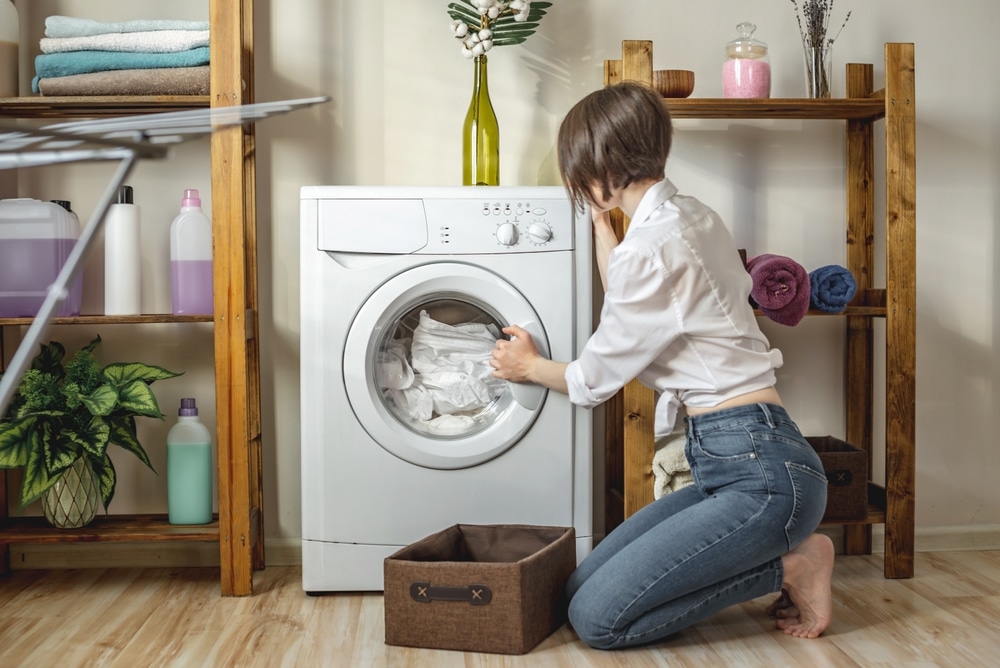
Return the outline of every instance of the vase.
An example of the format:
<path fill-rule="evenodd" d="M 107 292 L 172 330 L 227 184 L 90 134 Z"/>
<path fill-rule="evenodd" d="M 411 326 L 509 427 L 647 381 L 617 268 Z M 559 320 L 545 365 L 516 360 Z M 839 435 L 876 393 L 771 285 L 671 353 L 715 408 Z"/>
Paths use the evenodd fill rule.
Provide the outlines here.
<path fill-rule="evenodd" d="M 90 523 L 96 515 L 101 499 L 96 477 L 90 465 L 84 458 L 80 456 L 73 465 L 64 471 L 56 482 L 42 497 L 42 505 L 45 518 L 54 527 L 67 529 L 83 527 Z"/>
<path fill-rule="evenodd" d="M 464 124 L 463 137 L 463 185 L 477 185 L 496 186 L 500 185 L 499 146 L 499 125 L 489 96 L 487 72 L 487 57 L 482 55 L 475 58 L 473 94 Z"/>
<path fill-rule="evenodd" d="M 825 47 L 805 47 L 805 69 L 807 92 L 806 97 L 813 99 L 827 99 L 831 97 L 832 68 L 832 46 Z"/>

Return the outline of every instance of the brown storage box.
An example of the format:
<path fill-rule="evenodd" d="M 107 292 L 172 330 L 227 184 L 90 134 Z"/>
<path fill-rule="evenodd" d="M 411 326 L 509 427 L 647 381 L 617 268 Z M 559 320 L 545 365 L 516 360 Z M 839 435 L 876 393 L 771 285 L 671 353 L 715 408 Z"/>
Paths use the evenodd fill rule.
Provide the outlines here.
<path fill-rule="evenodd" d="M 868 502 L 868 457 L 865 451 L 837 438 L 830 436 L 806 438 L 819 455 L 828 480 L 828 495 L 826 511 L 823 518 L 823 522 L 838 521 L 857 521 L 867 518 Z"/>
<path fill-rule="evenodd" d="M 468 525 L 460 524 L 431 535 L 394 553 L 384 561 L 384 592 L 385 642 L 391 645 L 524 655 L 566 621 L 565 583 L 577 564 L 574 528 L 518 525 Z"/>

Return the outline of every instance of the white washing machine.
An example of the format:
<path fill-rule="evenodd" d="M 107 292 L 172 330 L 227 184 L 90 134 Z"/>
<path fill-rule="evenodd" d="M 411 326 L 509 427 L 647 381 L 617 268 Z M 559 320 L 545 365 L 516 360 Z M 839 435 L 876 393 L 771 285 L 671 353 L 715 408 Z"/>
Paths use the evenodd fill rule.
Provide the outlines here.
<path fill-rule="evenodd" d="M 590 411 L 573 406 L 565 396 L 536 385 L 508 383 L 491 378 L 488 355 L 503 326 L 516 323 L 530 332 L 544 355 L 560 360 L 574 359 L 591 332 L 591 221 L 575 214 L 562 187 L 366 187 L 312 186 L 301 189 L 301 367 L 303 587 L 306 592 L 383 589 L 383 559 L 401 547 L 454 524 L 525 524 L 575 527 L 578 559 L 589 553 L 593 543 L 593 431 Z"/>

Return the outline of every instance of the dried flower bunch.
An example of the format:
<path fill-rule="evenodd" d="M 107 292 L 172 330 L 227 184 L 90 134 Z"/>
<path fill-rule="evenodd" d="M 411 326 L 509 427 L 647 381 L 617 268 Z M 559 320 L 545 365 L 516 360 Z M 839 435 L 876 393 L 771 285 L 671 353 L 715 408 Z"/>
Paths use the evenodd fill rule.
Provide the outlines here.
<path fill-rule="evenodd" d="M 790 0 L 796 11 L 796 15 L 803 44 L 807 48 L 821 48 L 831 46 L 844 28 L 851 15 L 849 10 L 843 23 L 835 36 L 827 39 L 829 21 L 833 10 L 834 0 L 803 0 L 800 7 L 796 0 Z"/>
<path fill-rule="evenodd" d="M 462 53 L 467 58 L 479 57 L 495 46 L 513 45 L 521 43 L 534 33 L 551 2 L 545 2 L 526 0 L 462 0 L 448 5 L 448 14 L 452 18 L 451 29 L 454 37 L 462 41 Z"/>

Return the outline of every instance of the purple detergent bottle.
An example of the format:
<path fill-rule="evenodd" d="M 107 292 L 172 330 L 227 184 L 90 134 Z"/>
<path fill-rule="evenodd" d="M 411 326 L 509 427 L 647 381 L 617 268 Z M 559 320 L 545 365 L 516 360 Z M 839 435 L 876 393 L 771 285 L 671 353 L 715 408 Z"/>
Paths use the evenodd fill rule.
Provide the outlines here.
<path fill-rule="evenodd" d="M 202 209 L 198 189 L 186 189 L 182 200 L 180 213 L 172 223 L 170 232 L 172 307 L 174 315 L 210 315 L 214 313 L 212 250 L 212 226 Z"/>

